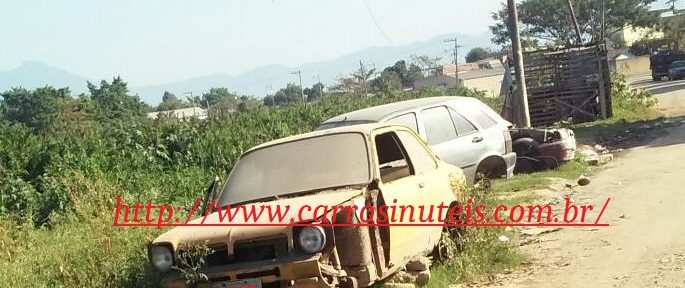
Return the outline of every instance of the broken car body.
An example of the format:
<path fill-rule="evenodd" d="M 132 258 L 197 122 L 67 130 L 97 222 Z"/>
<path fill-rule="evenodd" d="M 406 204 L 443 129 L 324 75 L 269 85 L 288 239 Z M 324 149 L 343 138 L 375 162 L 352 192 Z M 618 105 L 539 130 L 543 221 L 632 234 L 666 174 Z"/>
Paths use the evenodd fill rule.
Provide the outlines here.
<path fill-rule="evenodd" d="M 307 226 L 288 225 L 302 206 L 371 205 L 376 208 L 382 205 L 453 206 L 465 188 L 465 178 L 461 169 L 439 160 L 428 146 L 410 129 L 403 126 L 383 124 L 363 124 L 323 130 L 273 141 L 258 146 L 243 154 L 231 172 L 218 200 L 220 205 L 254 204 L 274 206 L 283 205 L 291 206 L 285 221 L 269 226 L 238 226 L 245 223 L 244 219 L 231 223 L 239 225 L 175 227 L 151 242 L 150 257 L 153 266 L 165 274 L 164 285 L 168 287 L 184 287 L 186 283 L 179 273 L 171 268 L 178 260 L 180 250 L 187 245 L 203 244 L 214 250 L 206 259 L 207 266 L 203 271 L 212 283 L 217 283 L 223 287 L 235 287 L 249 283 L 258 283 L 263 287 L 366 287 L 393 274 L 413 258 L 431 253 L 440 240 L 443 228 L 439 225 L 427 226 L 392 226 L 415 223 L 405 217 L 397 221 L 388 217 L 387 222 L 369 226 L 352 225 L 346 226 L 324 225 L 328 223 L 345 223 L 345 212 L 314 215 L 300 223 L 323 224 Z M 205 224 L 216 224 L 221 222 L 215 211 L 204 219 Z M 347 224 L 359 224 L 364 217 L 356 210 Z M 195 219 L 190 224 L 198 224 L 203 219 Z"/>
<path fill-rule="evenodd" d="M 562 164 L 572 160 L 575 156 L 576 144 L 574 133 L 571 129 L 557 128 L 552 129 L 544 128 L 515 128 L 510 130 L 513 141 L 513 149 L 517 156 L 516 173 L 524 173 L 552 169 L 557 167 Z"/>

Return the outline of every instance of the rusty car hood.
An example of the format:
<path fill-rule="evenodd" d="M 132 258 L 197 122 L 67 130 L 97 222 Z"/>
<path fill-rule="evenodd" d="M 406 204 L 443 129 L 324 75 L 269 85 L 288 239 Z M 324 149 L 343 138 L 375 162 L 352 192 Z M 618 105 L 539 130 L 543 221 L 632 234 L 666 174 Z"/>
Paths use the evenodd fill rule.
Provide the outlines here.
<path fill-rule="evenodd" d="M 210 245 L 220 243 L 230 244 L 242 240 L 255 239 L 280 235 L 289 236 L 291 229 L 287 226 L 278 224 L 289 224 L 291 219 L 298 219 L 300 209 L 306 205 L 311 206 L 311 211 L 305 210 L 302 217 L 312 215 L 318 205 L 325 205 L 330 206 L 342 204 L 364 194 L 365 189 L 345 189 L 321 192 L 314 194 L 291 198 L 271 201 L 246 204 L 247 207 L 254 204 L 257 208 L 263 205 L 273 207 L 289 205 L 288 213 L 284 213 L 284 221 L 269 221 L 269 217 L 262 216 L 258 222 L 245 221 L 241 210 L 233 221 L 229 222 L 225 218 L 222 223 L 217 212 L 210 213 L 203 221 L 203 216 L 193 220 L 188 224 L 209 224 L 205 226 L 182 226 L 176 227 L 162 234 L 154 240 L 152 244 L 170 244 L 175 251 L 180 244 L 200 244 L 204 243 Z M 272 226 L 230 226 L 231 223 L 239 225 L 249 223 L 268 224 L 277 224 Z M 325 211 L 319 208 L 319 215 Z M 225 226 L 217 226 L 217 224 L 230 224 Z M 264 210 L 264 215 L 268 215 L 268 210 Z M 230 210 L 239 208 L 234 207 Z"/>

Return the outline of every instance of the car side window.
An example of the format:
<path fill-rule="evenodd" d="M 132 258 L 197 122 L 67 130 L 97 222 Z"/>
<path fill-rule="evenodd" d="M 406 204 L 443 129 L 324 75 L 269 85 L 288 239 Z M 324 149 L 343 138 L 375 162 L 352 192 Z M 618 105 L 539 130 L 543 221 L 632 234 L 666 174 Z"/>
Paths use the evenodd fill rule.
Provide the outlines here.
<path fill-rule="evenodd" d="M 438 106 L 440 107 L 431 108 L 423 110 L 422 113 L 423 120 L 426 131 L 426 136 L 428 143 L 432 145 L 442 143 L 453 139 L 458 136 L 449 112 L 445 106 Z"/>
<path fill-rule="evenodd" d="M 433 170 L 437 168 L 437 164 L 431 154 L 419 141 L 414 134 L 407 131 L 403 131 L 399 130 L 397 134 L 402 143 L 403 144 L 409 158 L 411 164 L 414 169 L 415 174 L 420 174 L 427 171 Z"/>
<path fill-rule="evenodd" d="M 469 121 L 460 114 L 454 110 L 450 109 L 450 114 L 455 125 L 457 130 L 458 136 L 462 136 L 477 132 L 477 128 Z"/>
<path fill-rule="evenodd" d="M 469 107 L 463 111 L 465 114 L 475 121 L 482 127 L 485 129 L 491 128 L 497 124 L 497 122 L 480 109 L 476 107 Z"/>
<path fill-rule="evenodd" d="M 408 114 L 403 114 L 392 118 L 386 121 L 388 123 L 403 125 L 410 127 L 410 128 L 418 133 L 418 127 L 416 115 L 415 113 L 406 113 Z"/>
<path fill-rule="evenodd" d="M 402 146 L 400 141 L 395 133 L 389 132 L 375 136 L 375 142 L 376 150 L 379 166 L 381 181 L 387 183 L 413 175 L 414 173 L 409 161 L 407 159 L 406 153 Z"/>

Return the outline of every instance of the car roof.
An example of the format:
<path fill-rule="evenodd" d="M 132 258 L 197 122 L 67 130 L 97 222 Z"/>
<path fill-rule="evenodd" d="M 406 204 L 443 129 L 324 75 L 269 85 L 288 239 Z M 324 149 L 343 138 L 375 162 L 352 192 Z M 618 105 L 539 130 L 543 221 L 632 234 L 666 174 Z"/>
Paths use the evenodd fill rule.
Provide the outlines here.
<path fill-rule="evenodd" d="M 438 97 L 431 97 L 415 99 L 391 103 L 367 108 L 362 109 L 336 116 L 325 121 L 321 124 L 336 122 L 351 121 L 367 122 L 372 121 L 377 122 L 382 120 L 386 117 L 394 114 L 412 110 L 422 107 L 454 101 L 457 102 L 468 102 L 479 101 L 473 97 L 455 96 L 440 96 Z"/>
<path fill-rule="evenodd" d="M 244 154 L 263 148 L 271 146 L 303 139 L 311 138 L 333 134 L 348 133 L 359 133 L 365 135 L 370 135 L 375 130 L 381 128 L 393 126 L 401 127 L 403 126 L 383 123 L 368 123 L 366 124 L 352 125 L 333 128 L 324 130 L 320 130 L 286 137 L 266 142 L 256 146 L 246 151 Z"/>

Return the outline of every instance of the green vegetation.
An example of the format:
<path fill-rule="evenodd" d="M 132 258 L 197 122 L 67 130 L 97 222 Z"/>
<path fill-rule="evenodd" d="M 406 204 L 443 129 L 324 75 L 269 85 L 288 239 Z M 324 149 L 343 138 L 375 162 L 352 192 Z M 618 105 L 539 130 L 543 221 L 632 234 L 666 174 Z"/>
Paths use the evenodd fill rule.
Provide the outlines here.
<path fill-rule="evenodd" d="M 145 117 L 146 105 L 128 91 L 126 82 L 116 77 L 112 82 L 102 81 L 99 86 L 89 84 L 90 94 L 70 97 L 68 90 L 48 87 L 32 90 L 14 89 L 1 94 L 0 109 L 0 272 L 0 282 L 8 286 L 70 287 L 135 286 L 154 285 L 158 280 L 147 264 L 146 243 L 162 232 L 158 229 L 113 227 L 113 208 L 118 195 L 129 203 L 137 201 L 186 205 L 200 195 L 209 180 L 230 170 L 237 156 L 250 147 L 274 139 L 309 131 L 322 120 L 343 113 L 371 106 L 414 98 L 442 95 L 464 95 L 476 97 L 499 111 L 501 99 L 483 97 L 483 93 L 463 88 L 448 91 L 434 90 L 398 92 L 392 90 L 372 96 L 324 95 L 306 106 L 300 104 L 268 107 L 252 102 L 234 113 L 215 114 L 207 120 L 180 121 L 173 118 L 162 117 L 154 121 Z M 444 287 L 445 283 L 466 280 L 514 266 L 525 258 L 510 243 L 499 241 L 498 237 L 509 232 L 496 228 L 471 229 L 464 237 L 465 245 L 459 256 L 434 269 L 433 287 Z M 518 176 L 513 180 L 495 182 L 495 193 L 515 191 L 545 184 L 548 177 L 574 178 L 588 170 L 581 162 L 574 161 L 554 171 Z M 631 117 L 645 114 L 654 103 L 642 92 L 615 84 L 614 109 L 616 116 Z M 225 90 L 213 90 L 201 100 L 219 99 L 218 104 L 237 100 Z M 506 201 L 525 201 L 514 197 Z M 241 104 L 251 99 L 238 98 Z M 405 73 L 399 64 L 398 71 Z"/>
<path fill-rule="evenodd" d="M 611 89 L 612 93 L 612 104 L 614 117 L 612 118 L 574 126 L 577 138 L 594 141 L 609 138 L 620 134 L 628 129 L 634 129 L 648 121 L 656 119 L 663 115 L 654 109 L 657 103 L 657 99 L 648 91 L 643 89 L 629 87 L 625 75 L 614 73 L 611 75 L 612 83 Z"/>
<path fill-rule="evenodd" d="M 611 1 L 597 0 L 573 0 L 572 3 L 584 43 L 590 43 L 602 41 L 601 36 L 601 21 L 597 21 L 602 14 L 602 7 L 604 3 L 606 10 L 606 37 L 610 37 L 629 25 L 636 28 L 655 28 L 659 23 L 658 14 L 649 12 L 650 5 L 657 0 L 615 0 Z M 517 3 L 523 47 L 536 47 L 540 44 L 550 43 L 555 45 L 576 43 L 576 33 L 572 24 L 570 26 L 568 0 L 525 0 Z M 493 13 L 492 17 L 495 23 L 490 29 L 493 35 L 493 44 L 505 45 L 510 42 L 508 27 L 508 20 L 506 3 L 504 3 L 498 12 Z"/>
<path fill-rule="evenodd" d="M 113 227 L 113 209 L 117 196 L 122 196 L 126 202 L 167 203 L 186 206 L 200 196 L 208 181 L 215 175 L 224 176 L 243 151 L 263 142 L 311 130 L 315 125 L 332 116 L 366 107 L 413 98 L 443 95 L 469 95 L 483 99 L 482 93 L 463 88 L 449 91 L 432 90 L 405 92 L 392 92 L 371 97 L 328 96 L 307 105 L 286 105 L 278 107 L 250 106 L 241 112 L 217 115 L 207 120 L 180 121 L 173 118 L 163 117 L 154 121 L 145 117 L 146 106 L 135 96 L 129 94 L 126 83 L 118 77 L 111 82 L 103 81 L 98 86 L 90 84 L 91 94 L 74 98 L 68 95 L 68 90 L 47 87 L 32 91 L 15 89 L 2 94 L 0 125 L 0 252 L 0 282 L 7 286 L 72 287 L 131 286 L 152 285 L 158 281 L 148 268 L 146 243 L 162 232 L 158 229 Z M 33 105 L 34 96 L 41 97 L 41 105 Z"/>
<path fill-rule="evenodd" d="M 447 287 L 451 284 L 476 280 L 480 277 L 514 268 L 526 260 L 527 256 L 517 250 L 517 245 L 511 241 L 501 241 L 499 237 L 503 235 L 510 239 L 514 238 L 513 232 L 507 230 L 503 227 L 469 227 L 463 232 L 462 237 L 458 240 L 463 248 L 456 256 L 439 265 L 431 267 L 431 279 L 427 287 Z M 522 203 L 511 200 L 503 200 L 496 197 L 497 193 L 489 193 L 484 196 L 480 193 L 475 193 L 471 196 L 474 200 L 474 207 L 483 203 L 488 209 L 488 213 L 492 213 L 497 205 L 513 205 Z"/>
<path fill-rule="evenodd" d="M 516 249 L 515 241 L 501 242 L 499 236 L 504 235 L 511 239 L 517 238 L 513 233 L 502 228 L 488 227 L 475 227 L 468 229 L 463 236 L 464 248 L 455 258 L 443 264 L 432 268 L 432 276 L 428 287 L 446 287 L 451 284 L 472 281 L 477 281 L 484 276 L 514 268 L 526 260 L 527 256 Z M 652 109 L 656 103 L 656 99 L 646 90 L 632 88 L 628 86 L 625 76 L 618 74 L 612 74 L 612 105 L 614 113 L 614 118 L 581 125 L 572 128 L 584 137 L 597 134 L 607 137 L 614 135 L 645 120 L 654 119 L 658 114 Z M 515 194 L 519 191 L 545 187 L 551 183 L 553 178 L 562 178 L 574 181 L 581 175 L 590 175 L 596 170 L 586 164 L 584 160 L 577 154 L 576 158 L 554 170 L 528 174 L 520 174 L 509 180 L 502 180 L 494 181 L 493 192 L 480 200 L 490 208 L 500 204 L 512 206 L 518 204 L 529 204 L 536 202 L 538 196 L 529 194 Z"/>
<path fill-rule="evenodd" d="M 496 52 L 489 48 L 476 47 L 469 50 L 469 51 L 466 56 L 465 59 L 468 63 L 476 62 L 490 58 L 498 56 L 498 52 Z"/>

